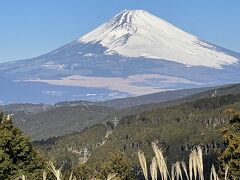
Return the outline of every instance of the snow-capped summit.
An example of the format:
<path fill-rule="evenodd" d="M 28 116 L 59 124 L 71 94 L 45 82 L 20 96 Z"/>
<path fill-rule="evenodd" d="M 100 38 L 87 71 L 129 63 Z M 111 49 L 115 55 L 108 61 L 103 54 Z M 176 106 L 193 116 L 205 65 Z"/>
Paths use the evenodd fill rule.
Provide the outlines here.
<path fill-rule="evenodd" d="M 224 50 L 202 40 L 192 35 L 187 33 L 171 24 L 143 10 L 126 10 L 116 15 L 110 20 L 91 32 L 82 37 L 78 41 L 81 43 L 99 43 L 106 48 L 105 54 L 117 54 L 128 57 L 143 57 L 157 59 L 162 59 L 176 62 L 191 66 L 204 66 L 216 68 L 221 68 L 222 66 L 236 63 L 238 59 L 226 53 Z"/>
<path fill-rule="evenodd" d="M 240 76 L 240 54 L 203 41 L 198 38 L 151 14 L 143 10 L 124 10 L 96 29 L 82 37 L 72 42 L 46 54 L 30 59 L 4 63 L 0 64 L 0 77 L 1 89 L 0 102 L 46 102 L 50 103 L 60 101 L 79 100 L 98 101 L 124 97 L 141 95 L 170 90 L 218 85 L 239 82 Z"/>

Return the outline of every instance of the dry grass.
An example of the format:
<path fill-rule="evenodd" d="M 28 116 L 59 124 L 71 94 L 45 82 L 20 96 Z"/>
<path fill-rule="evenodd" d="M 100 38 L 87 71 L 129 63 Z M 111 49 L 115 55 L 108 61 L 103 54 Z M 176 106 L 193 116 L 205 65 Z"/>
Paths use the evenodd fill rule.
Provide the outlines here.
<path fill-rule="evenodd" d="M 167 166 L 167 164 L 163 155 L 163 150 L 158 147 L 156 143 L 152 143 L 152 148 L 155 155 L 156 156 L 152 158 L 152 162 L 150 166 L 150 175 L 152 180 L 157 180 L 158 178 L 158 174 L 160 174 L 161 178 L 161 180 L 183 180 L 184 177 L 188 180 L 204 180 L 203 161 L 202 149 L 198 146 L 192 149 L 192 150 L 189 156 L 189 164 L 188 169 L 185 162 L 183 161 L 180 162 L 178 161 L 172 165 L 171 172 L 171 176 L 169 173 Z M 139 150 L 138 155 L 138 156 L 141 168 L 142 168 L 143 174 L 146 180 L 148 180 L 148 168 L 146 158 L 144 152 L 140 151 Z M 63 176 L 61 172 L 61 168 L 57 169 L 54 165 L 52 161 L 49 161 L 48 166 L 48 170 L 54 175 L 57 180 L 62 180 Z M 214 165 L 212 165 L 210 177 L 210 180 L 219 180 L 219 178 L 215 168 Z M 119 178 L 115 175 L 117 174 L 109 174 L 107 180 L 119 180 Z M 225 178 L 223 179 L 227 180 L 228 178 L 228 171 L 229 167 L 227 166 L 226 165 L 225 172 Z M 69 180 L 78 180 L 74 176 L 72 171 L 69 177 Z M 47 180 L 47 174 L 44 170 L 43 173 L 43 180 Z M 22 175 L 22 180 L 27 180 L 26 176 Z"/>
<path fill-rule="evenodd" d="M 158 167 L 162 180 L 167 180 L 170 176 L 168 171 L 166 162 L 164 158 L 162 149 L 158 148 L 157 144 L 153 142 L 152 145 L 153 153 L 154 151 L 155 155 L 157 161 Z"/>
<path fill-rule="evenodd" d="M 185 175 L 187 179 L 188 180 L 189 180 L 189 175 L 188 175 L 186 163 L 183 161 L 182 160 L 181 164 L 184 171 Z"/>
<path fill-rule="evenodd" d="M 196 180 L 198 176 L 199 178 L 199 180 L 204 180 L 203 164 L 202 149 L 198 146 L 194 148 L 191 152 L 189 156 L 189 174 L 190 180 L 192 180 L 193 177 L 193 175 L 195 180 Z"/>
<path fill-rule="evenodd" d="M 210 177 L 210 180 L 219 180 L 219 178 L 216 172 L 216 170 L 214 166 L 215 165 L 212 165 Z"/>
<path fill-rule="evenodd" d="M 46 171 L 43 171 L 43 180 L 47 180 L 47 175 Z"/>
<path fill-rule="evenodd" d="M 148 172 L 146 160 L 144 153 L 141 151 L 138 152 L 138 156 L 140 164 L 140 165 L 142 169 L 145 179 L 148 180 Z"/>
<path fill-rule="evenodd" d="M 63 177 L 61 172 L 61 168 L 57 169 L 54 165 L 52 161 L 49 161 L 48 166 L 49 171 L 53 173 L 57 180 L 62 180 Z"/>
<path fill-rule="evenodd" d="M 24 175 L 22 175 L 22 180 L 26 180 L 26 176 Z"/>
<path fill-rule="evenodd" d="M 121 180 L 118 176 L 117 178 L 117 174 L 109 174 L 107 178 L 107 180 Z"/>
<path fill-rule="evenodd" d="M 72 171 L 69 177 L 69 180 L 74 180 L 75 178 L 73 175 L 73 171 Z"/>
<path fill-rule="evenodd" d="M 63 180 L 64 178 L 61 172 L 61 168 L 57 169 L 54 165 L 55 164 L 51 161 L 49 161 L 48 164 L 48 170 L 55 176 L 56 180 Z M 116 176 L 118 175 L 113 173 L 108 175 L 107 180 L 120 180 L 120 178 Z M 69 178 L 67 179 L 72 180 L 82 180 L 80 179 L 82 178 L 78 179 L 73 175 L 73 172 L 71 172 Z M 43 180 L 47 180 L 47 175 L 46 171 L 43 171 Z M 23 175 L 19 178 L 22 180 L 27 180 L 26 176 L 24 175 Z M 99 180 L 101 179 L 91 178 L 91 180 Z M 144 154 L 143 155 L 144 157 Z"/>
<path fill-rule="evenodd" d="M 227 180 L 228 178 L 228 172 L 229 168 L 228 164 L 225 168 L 225 175 L 224 179 Z"/>
<path fill-rule="evenodd" d="M 157 180 L 158 178 L 158 170 L 161 177 L 161 180 L 169 180 L 167 179 L 174 180 L 183 180 L 183 178 L 187 179 L 188 180 L 204 180 L 203 157 L 203 155 L 201 147 L 199 146 L 194 147 L 191 152 L 189 156 L 189 164 L 188 169 L 186 163 L 182 161 L 182 162 L 177 161 L 176 163 L 172 164 L 171 172 L 171 176 L 170 176 L 165 159 L 164 158 L 162 149 L 159 148 L 156 143 L 152 143 L 152 148 L 155 155 L 152 160 L 152 163 L 150 167 L 150 171 L 151 179 L 153 180 Z M 148 167 L 147 169 L 146 161 L 145 157 L 143 153 L 139 151 L 138 155 L 141 167 L 146 180 L 147 179 L 148 179 L 147 173 Z M 219 180 L 214 164 L 211 169 L 211 171 L 210 180 Z M 226 167 L 225 172 L 225 180 L 227 180 L 228 176 L 228 167 Z"/>
<path fill-rule="evenodd" d="M 151 162 L 150 169 L 151 179 L 153 180 L 157 180 L 158 167 L 156 158 L 154 156 L 152 159 L 152 164 Z"/>
<path fill-rule="evenodd" d="M 171 179 L 174 180 L 174 179 L 179 180 L 179 179 L 183 180 L 183 177 L 181 169 L 181 163 L 177 161 L 176 163 L 172 164 L 171 175 Z"/>

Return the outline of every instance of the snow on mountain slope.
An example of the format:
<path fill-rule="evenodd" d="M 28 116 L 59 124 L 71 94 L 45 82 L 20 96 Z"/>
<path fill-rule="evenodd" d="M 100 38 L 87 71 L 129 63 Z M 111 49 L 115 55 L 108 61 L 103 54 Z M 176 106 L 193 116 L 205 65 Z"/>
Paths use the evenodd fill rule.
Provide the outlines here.
<path fill-rule="evenodd" d="M 0 103 L 19 102 L 35 102 L 51 103 L 62 101 L 76 100 L 99 101 L 146 94 L 163 91 L 190 88 L 212 86 L 239 82 L 240 76 L 240 54 L 200 40 L 200 39 L 179 29 L 165 21 L 154 16 L 143 10 L 133 10 L 129 11 L 125 10 L 114 17 L 95 30 L 82 37 L 51 52 L 30 59 L 4 63 L 0 64 L 0 81 L 1 85 Z"/>
<path fill-rule="evenodd" d="M 191 66 L 203 66 L 217 68 L 221 68 L 222 66 L 236 63 L 239 60 L 214 46 L 199 39 L 198 38 L 179 29 L 165 21 L 155 16 L 154 16 L 143 10 L 125 10 L 111 19 L 111 20 L 105 23 L 93 31 L 79 39 L 79 43 L 99 43 L 106 48 L 105 54 L 117 54 L 128 57 L 142 57 L 169 60 Z"/>

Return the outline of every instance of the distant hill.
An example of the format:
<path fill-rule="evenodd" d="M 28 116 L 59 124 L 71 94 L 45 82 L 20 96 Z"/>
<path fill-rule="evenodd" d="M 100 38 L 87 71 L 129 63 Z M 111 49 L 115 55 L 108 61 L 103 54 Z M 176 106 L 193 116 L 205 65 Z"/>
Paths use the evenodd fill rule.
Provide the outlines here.
<path fill-rule="evenodd" d="M 4 105 L 0 106 L 0 110 L 13 114 L 19 113 L 32 114 L 40 112 L 46 111 L 54 107 L 52 105 L 44 104 L 39 104 L 23 103 L 15 103 L 17 104 L 12 104 Z"/>
<path fill-rule="evenodd" d="M 131 114 L 135 114 L 137 112 L 141 112 L 152 108 L 152 105 L 144 105 L 150 103 L 157 103 L 184 98 L 184 97 L 207 90 L 214 88 L 212 87 L 206 87 L 208 88 L 190 89 L 173 91 L 169 91 L 162 93 L 158 93 L 136 97 L 119 99 L 108 101 L 99 102 L 81 101 L 70 101 L 60 102 L 52 105 L 42 104 L 31 104 L 27 103 L 11 104 L 0 107 L 3 111 L 7 113 L 14 114 L 14 121 L 17 126 L 22 129 L 27 134 L 31 136 L 33 140 L 39 140 L 62 135 L 68 134 L 74 132 L 80 132 L 85 128 L 93 125 L 99 123 L 110 121 L 116 117 L 121 118 L 127 115 Z"/>
<path fill-rule="evenodd" d="M 179 99 L 195 94 L 209 90 L 219 88 L 220 86 L 216 87 L 207 87 L 201 88 L 185 89 L 179 90 L 167 91 L 140 96 L 124 98 L 116 99 L 105 101 L 98 102 L 82 101 L 67 101 L 56 103 L 55 106 L 71 106 L 84 104 L 105 106 L 117 109 L 122 109 L 130 107 L 142 105 L 144 104 L 159 103 L 176 100 Z"/>
<path fill-rule="evenodd" d="M 31 136 L 33 140 L 39 140 L 69 134 L 75 132 L 80 132 L 85 128 L 100 123 L 110 122 L 116 117 L 118 120 L 124 117 L 137 114 L 154 109 L 162 107 L 166 107 L 180 104 L 186 102 L 190 102 L 198 99 L 211 97 L 214 96 L 221 96 L 231 94 L 236 94 L 240 91 L 240 87 L 239 83 L 234 85 L 228 85 L 220 87 L 215 87 L 196 89 L 191 89 L 175 91 L 171 91 L 163 93 L 158 93 L 137 97 L 120 99 L 109 101 L 96 103 L 85 101 L 61 102 L 54 105 L 34 104 L 13 104 L 1 107 L 2 109 L 8 113 L 14 113 L 14 121 L 17 126 L 24 130 L 24 132 Z"/>
<path fill-rule="evenodd" d="M 170 100 L 171 99 L 170 97 L 168 101 L 161 101 L 157 102 L 153 100 L 155 97 L 155 100 L 162 99 L 164 99 L 164 94 L 160 93 L 152 94 L 144 96 L 136 97 L 133 101 L 134 103 L 134 100 L 138 102 L 140 102 L 138 99 L 145 99 L 141 102 L 145 102 L 144 100 L 148 101 L 148 100 L 152 100 L 157 103 L 142 104 L 122 109 L 120 109 L 115 113 L 108 116 L 107 120 L 111 121 L 114 117 L 118 117 L 120 119 L 124 117 L 137 114 L 162 107 L 168 107 L 172 106 L 179 105 L 186 102 L 191 102 L 200 99 L 214 97 L 214 96 L 219 97 L 232 94 L 233 95 L 237 95 L 240 91 L 240 84 L 235 84 L 233 85 L 223 85 L 225 86 L 207 88 L 203 91 L 198 93 L 197 92 L 202 90 L 204 89 L 196 89 L 180 91 L 180 93 L 184 94 L 188 91 L 190 91 L 189 96 L 184 97 L 184 96 L 180 97 L 178 96 L 178 91 L 166 92 L 166 94 L 169 94 L 168 98 L 171 94 L 174 97 L 179 97 L 179 98 L 178 99 Z M 127 104 L 124 102 L 128 102 L 131 98 L 127 98 L 122 100 L 121 99 L 114 101 L 113 99 L 112 104 L 114 106 Z M 101 102 L 105 105 L 110 105 L 111 103 L 107 104 L 109 103 Z M 197 93 L 192 93 L 195 92 Z"/>
<path fill-rule="evenodd" d="M 229 120 L 229 116 L 225 112 L 226 109 L 230 107 L 240 111 L 240 94 L 235 95 L 228 95 L 217 97 L 210 97 L 169 107 L 161 107 L 141 113 L 124 117 L 111 135 L 105 145 L 93 151 L 88 162 L 91 164 L 99 163 L 105 160 L 111 152 L 121 151 L 125 152 L 135 165 L 138 163 L 136 152 L 141 149 L 148 154 L 148 159 L 150 162 L 151 148 L 150 146 L 152 141 L 157 141 L 164 150 L 167 157 L 168 162 L 172 163 L 177 160 L 182 160 L 189 154 L 189 150 L 195 145 L 201 145 L 203 149 L 204 153 L 207 157 L 214 155 L 214 149 L 222 147 L 221 130 Z M 205 164 L 211 164 L 209 161 Z"/>
<path fill-rule="evenodd" d="M 146 104 L 155 103 L 159 103 L 176 100 L 179 99 L 189 96 L 212 89 L 218 88 L 216 87 L 204 87 L 204 88 L 184 89 L 182 90 L 168 91 L 146 95 L 135 97 L 124 98 L 111 100 L 97 103 L 97 104 L 101 105 L 115 108 L 120 109 L 122 109 L 135 106 Z"/>
<path fill-rule="evenodd" d="M 223 87 L 215 90 L 205 91 L 179 100 L 156 104 L 150 104 L 137 106 L 120 110 L 110 113 L 102 123 L 86 129 L 82 132 L 75 133 L 55 138 L 51 138 L 45 141 L 39 141 L 34 144 L 45 153 L 55 157 L 60 166 L 64 161 L 66 167 L 78 164 L 78 160 L 83 155 L 80 153 L 86 147 L 91 154 L 88 162 L 92 165 L 96 165 L 107 159 L 110 153 L 118 151 L 124 151 L 132 161 L 134 165 L 138 164 L 136 153 L 139 148 L 147 152 L 147 157 L 150 161 L 151 152 L 150 145 L 152 141 L 156 140 L 163 149 L 167 157 L 167 160 L 171 163 L 175 161 L 184 159 L 189 153 L 191 148 L 195 145 L 200 145 L 203 149 L 205 162 L 207 166 L 211 166 L 212 162 L 215 158 L 215 149 L 222 147 L 221 130 L 228 122 L 229 116 L 224 112 L 228 108 L 233 108 L 240 111 L 240 84 Z M 105 144 L 101 145 L 102 142 L 106 140 L 107 129 L 113 128 L 112 121 L 113 117 L 118 117 L 119 123 L 113 131 L 113 133 L 109 135 Z"/>
<path fill-rule="evenodd" d="M 58 107 L 52 108 L 47 111 L 40 112 L 32 114 L 19 113 L 15 115 L 14 120 L 15 125 L 23 130 L 27 134 L 31 136 L 33 140 L 37 140 L 46 139 L 50 137 L 54 137 L 81 131 L 88 127 L 95 125 L 95 124 L 104 122 L 107 116 L 116 111 L 111 108 L 107 107 L 91 105 L 79 105 L 77 106 L 70 106 Z"/>
<path fill-rule="evenodd" d="M 184 101 L 189 100 L 193 100 L 205 97 L 207 97 L 211 96 L 214 92 L 214 90 L 217 90 L 217 95 L 223 95 L 237 93 L 240 89 L 240 85 L 238 84 L 231 84 L 227 85 L 208 87 L 198 88 L 188 89 L 176 90 L 172 91 L 168 91 L 157 93 L 150 94 L 141 96 L 124 98 L 116 99 L 105 101 L 100 102 L 80 101 L 67 101 L 54 104 L 57 106 L 71 106 L 84 104 L 105 106 L 117 109 L 123 109 L 142 105 L 153 104 L 157 104 L 167 102 Z"/>
<path fill-rule="evenodd" d="M 87 129 L 80 133 L 76 133 L 53 139 L 36 143 L 36 146 L 41 149 L 47 154 L 55 158 L 60 165 L 64 162 L 65 167 L 78 164 L 78 159 L 82 157 L 81 151 L 86 148 L 91 155 L 87 163 L 93 166 L 97 166 L 108 159 L 111 153 L 120 151 L 125 153 L 131 161 L 135 167 L 138 163 L 136 152 L 140 149 L 146 152 L 148 163 L 150 163 L 150 158 L 153 153 L 150 146 L 152 141 L 158 142 L 159 146 L 163 149 L 169 163 L 179 160 L 187 159 L 187 156 L 194 145 L 201 145 L 204 154 L 205 168 L 208 169 L 211 165 L 213 160 L 216 160 L 215 150 L 222 147 L 221 130 L 229 121 L 229 117 L 224 111 L 230 107 L 240 111 L 240 93 L 236 94 L 234 91 L 234 94 L 203 98 L 166 107 L 157 107 L 153 109 L 131 115 L 126 116 L 122 118 L 117 126 L 113 131 L 113 133 L 109 135 L 105 144 L 100 145 L 106 138 L 105 134 L 109 128 L 109 124 L 102 125 L 100 124 Z"/>

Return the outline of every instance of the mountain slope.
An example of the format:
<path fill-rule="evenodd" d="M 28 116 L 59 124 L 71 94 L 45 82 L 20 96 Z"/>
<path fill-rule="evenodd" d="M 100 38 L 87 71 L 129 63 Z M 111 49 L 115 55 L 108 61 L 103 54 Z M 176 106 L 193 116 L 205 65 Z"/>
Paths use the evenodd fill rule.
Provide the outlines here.
<path fill-rule="evenodd" d="M 94 125 L 100 123 L 105 122 L 108 115 L 115 112 L 115 110 L 111 108 L 107 107 L 90 105 L 78 105 L 74 106 L 55 107 L 50 109 L 46 111 L 28 114 L 22 113 L 15 114 L 14 119 L 14 124 L 18 127 L 22 129 L 25 133 L 31 136 L 32 140 L 39 140 L 46 139 L 50 137 L 54 137 L 69 134 L 75 132 L 81 132 L 86 128 Z"/>
<path fill-rule="evenodd" d="M 32 59 L 2 63 L 0 66 L 0 81 L 2 85 L 2 91 L 0 97 L 0 103 L 19 102 L 31 102 L 52 103 L 69 100 L 101 101 L 132 96 L 137 96 L 171 90 L 212 86 L 230 83 L 238 83 L 240 78 L 239 65 L 240 54 L 203 41 L 196 37 L 183 31 L 161 19 L 156 17 L 145 11 L 139 10 L 125 10 L 114 17 L 95 30 L 80 38 L 70 43 L 51 52 Z"/>
<path fill-rule="evenodd" d="M 148 104 L 152 104 L 157 103 L 157 104 L 171 101 L 176 101 L 180 99 L 183 99 L 192 95 L 197 94 L 201 92 L 204 92 L 210 90 L 217 89 L 220 87 L 206 87 L 202 88 L 186 89 L 171 91 L 166 91 L 158 93 L 150 94 L 141 96 L 124 98 L 117 99 L 100 102 L 97 102 L 96 104 L 114 108 L 119 109 L 123 109 L 132 107 L 137 106 Z"/>
<path fill-rule="evenodd" d="M 157 142 L 162 149 L 167 157 L 168 164 L 184 159 L 186 160 L 192 147 L 199 144 L 203 150 L 205 163 L 207 170 L 212 164 L 211 160 L 216 160 L 216 148 L 222 148 L 221 129 L 229 122 L 229 116 L 224 112 L 228 108 L 240 109 L 240 93 L 232 95 L 228 95 L 216 97 L 209 97 L 169 107 L 159 107 L 122 118 L 117 126 L 109 136 L 106 142 L 100 146 L 105 137 L 106 130 L 103 125 L 98 125 L 88 129 L 81 133 L 77 133 L 42 142 L 37 143 L 38 147 L 42 149 L 48 154 L 55 158 L 61 166 L 63 161 L 67 165 L 76 165 L 79 163 L 78 159 L 84 156 L 80 153 L 85 147 L 91 155 L 87 163 L 92 167 L 99 166 L 102 162 L 106 161 L 111 153 L 120 151 L 125 153 L 134 165 L 138 165 L 137 152 L 140 149 L 146 153 L 148 163 L 151 163 L 152 154 L 151 143 L 153 141 Z M 98 133 L 100 136 L 93 136 Z"/>
<path fill-rule="evenodd" d="M 175 106 L 200 99 L 207 98 L 211 98 L 213 95 L 220 98 L 220 97 L 230 95 L 237 95 L 240 91 L 240 84 L 229 85 L 209 90 L 207 87 L 204 92 L 203 89 L 195 89 L 166 92 L 166 94 L 160 93 L 137 97 L 135 98 L 120 99 L 98 103 L 78 101 L 70 102 L 63 102 L 52 105 L 44 105 L 16 104 L 0 107 L 2 109 L 7 113 L 14 113 L 14 121 L 15 125 L 22 129 L 25 133 L 31 136 L 33 140 L 39 140 L 69 134 L 75 132 L 80 132 L 84 129 L 99 123 L 112 122 L 116 117 L 118 121 L 124 117 L 138 114 L 159 108 Z M 169 101 L 165 101 L 167 97 Z"/>
<path fill-rule="evenodd" d="M 194 66 L 204 66 L 217 68 L 221 68 L 222 65 L 235 64 L 238 60 L 238 59 L 228 54 L 224 51 L 210 44 L 200 40 L 200 39 L 177 28 L 171 24 L 142 10 L 125 10 L 106 23 L 102 25 L 93 31 L 79 39 L 79 43 L 99 43 L 108 49 L 104 54 L 117 54 L 128 57 L 143 57 L 157 59 L 163 59 L 177 62 L 178 63 Z"/>

